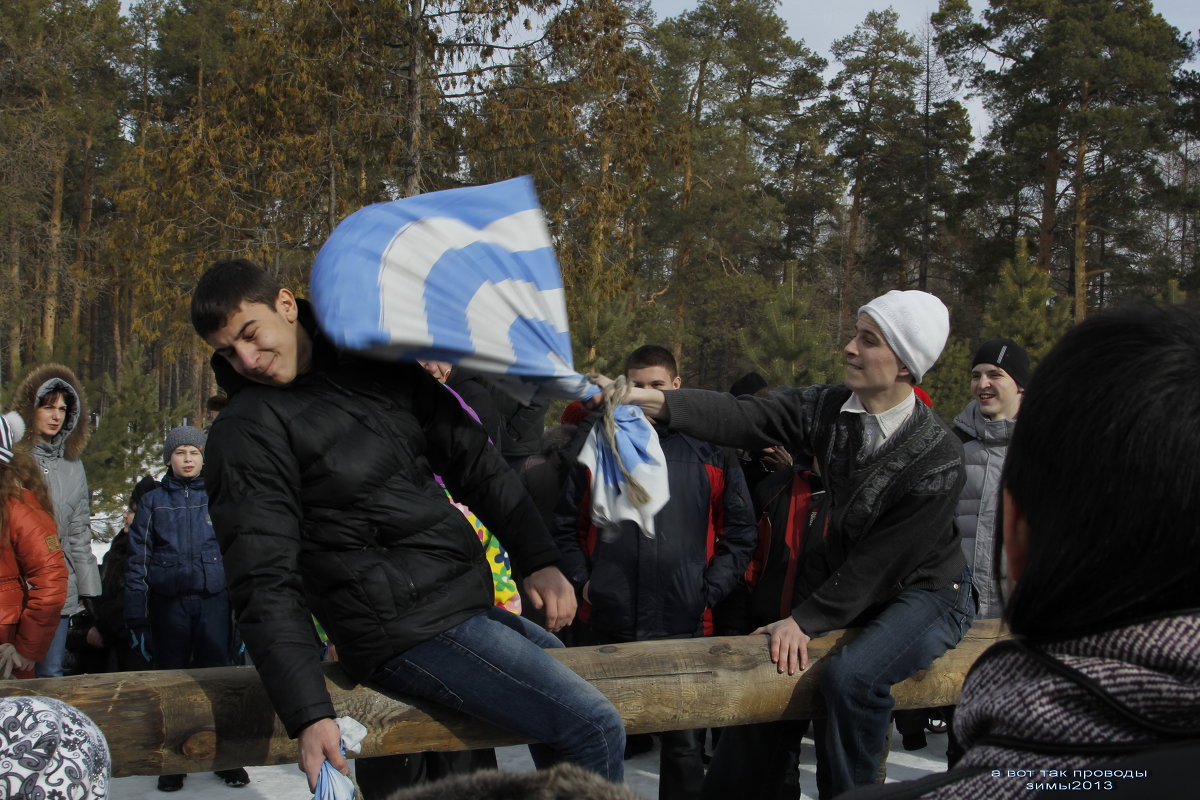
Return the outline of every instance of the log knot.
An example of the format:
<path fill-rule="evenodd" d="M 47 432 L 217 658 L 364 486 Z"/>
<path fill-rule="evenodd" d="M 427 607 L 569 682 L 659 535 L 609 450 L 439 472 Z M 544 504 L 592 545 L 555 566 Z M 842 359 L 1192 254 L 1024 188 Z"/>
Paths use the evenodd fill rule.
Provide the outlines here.
<path fill-rule="evenodd" d="M 189 759 L 201 761 L 211 761 L 215 759 L 218 745 L 216 731 L 211 728 L 202 728 L 191 733 L 185 738 L 180 748 L 180 752 Z"/>

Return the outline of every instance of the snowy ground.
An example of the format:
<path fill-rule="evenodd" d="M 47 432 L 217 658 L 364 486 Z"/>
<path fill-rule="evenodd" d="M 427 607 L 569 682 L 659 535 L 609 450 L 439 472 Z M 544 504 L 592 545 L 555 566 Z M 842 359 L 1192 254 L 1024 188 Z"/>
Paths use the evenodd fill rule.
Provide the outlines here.
<path fill-rule="evenodd" d="M 219 779 L 210 773 L 193 774 L 186 779 L 182 790 L 170 795 L 173 799 L 202 798 L 227 798 L 231 800 L 302 800 L 310 796 L 304 777 L 294 765 L 267 767 L 250 767 L 251 785 L 236 789 L 225 787 Z M 906 780 L 945 770 L 946 735 L 928 735 L 929 747 L 910 754 L 899 749 L 899 734 L 894 737 L 897 749 L 892 752 L 888 762 L 888 780 Z M 658 747 L 653 751 L 638 756 L 626 762 L 626 783 L 643 798 L 654 800 L 658 795 Z M 156 790 L 156 777 L 139 777 L 116 778 L 110 785 L 110 800 L 163 800 L 167 796 Z M 816 795 L 813 751 L 810 739 L 805 739 L 801 757 L 801 783 L 803 800 L 812 800 Z M 516 771 L 530 770 L 534 768 L 525 747 L 509 747 L 498 750 L 498 760 L 502 769 Z"/>

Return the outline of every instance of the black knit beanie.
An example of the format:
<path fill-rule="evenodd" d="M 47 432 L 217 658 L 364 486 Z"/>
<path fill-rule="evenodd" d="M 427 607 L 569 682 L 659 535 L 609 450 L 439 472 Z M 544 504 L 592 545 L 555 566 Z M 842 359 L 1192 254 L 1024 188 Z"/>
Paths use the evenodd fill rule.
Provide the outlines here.
<path fill-rule="evenodd" d="M 139 504 L 142 497 L 148 492 L 159 486 L 159 482 L 152 477 L 147 475 L 142 477 L 137 483 L 132 491 L 129 501 L 129 508 L 132 509 Z"/>
<path fill-rule="evenodd" d="M 985 341 L 976 351 L 972 363 L 972 367 L 979 364 L 993 364 L 1001 368 L 1023 389 L 1028 382 L 1031 370 L 1029 358 L 1027 352 L 1013 340 L 1006 338 L 999 338 Z"/>

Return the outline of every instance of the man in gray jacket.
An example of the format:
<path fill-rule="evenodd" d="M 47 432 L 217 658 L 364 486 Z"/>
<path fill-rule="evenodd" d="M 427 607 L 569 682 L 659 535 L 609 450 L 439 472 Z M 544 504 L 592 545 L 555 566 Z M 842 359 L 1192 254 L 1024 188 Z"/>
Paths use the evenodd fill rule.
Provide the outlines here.
<path fill-rule="evenodd" d="M 1030 362 L 1026 351 L 1011 339 L 999 338 L 984 342 L 977 350 L 972 361 L 971 390 L 973 398 L 955 419 L 955 432 L 963 442 L 966 481 L 956 507 L 955 522 L 962 539 L 962 547 L 979 596 L 978 619 L 1000 617 L 1002 607 L 993 561 L 1001 473 L 1022 397 L 1030 372 Z"/>

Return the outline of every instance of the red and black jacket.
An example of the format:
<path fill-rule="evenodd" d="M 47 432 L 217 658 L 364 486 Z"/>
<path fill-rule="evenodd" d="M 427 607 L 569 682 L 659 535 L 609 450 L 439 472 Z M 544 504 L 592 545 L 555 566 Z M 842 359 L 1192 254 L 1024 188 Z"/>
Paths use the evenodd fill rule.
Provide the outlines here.
<path fill-rule="evenodd" d="M 710 634 L 713 630 L 711 608 L 733 590 L 746 568 L 756 543 L 754 512 L 740 465 L 724 448 L 660 428 L 660 441 L 667 463 L 671 499 L 656 517 L 657 536 L 649 538 L 633 523 L 623 523 L 618 530 L 602 534 L 590 521 L 589 474 L 582 466 L 574 469 L 566 482 L 556 515 L 556 539 L 563 556 L 559 568 L 579 587 L 589 582 L 589 602 L 582 606 L 580 615 L 599 635 L 618 640 L 648 640 Z"/>

